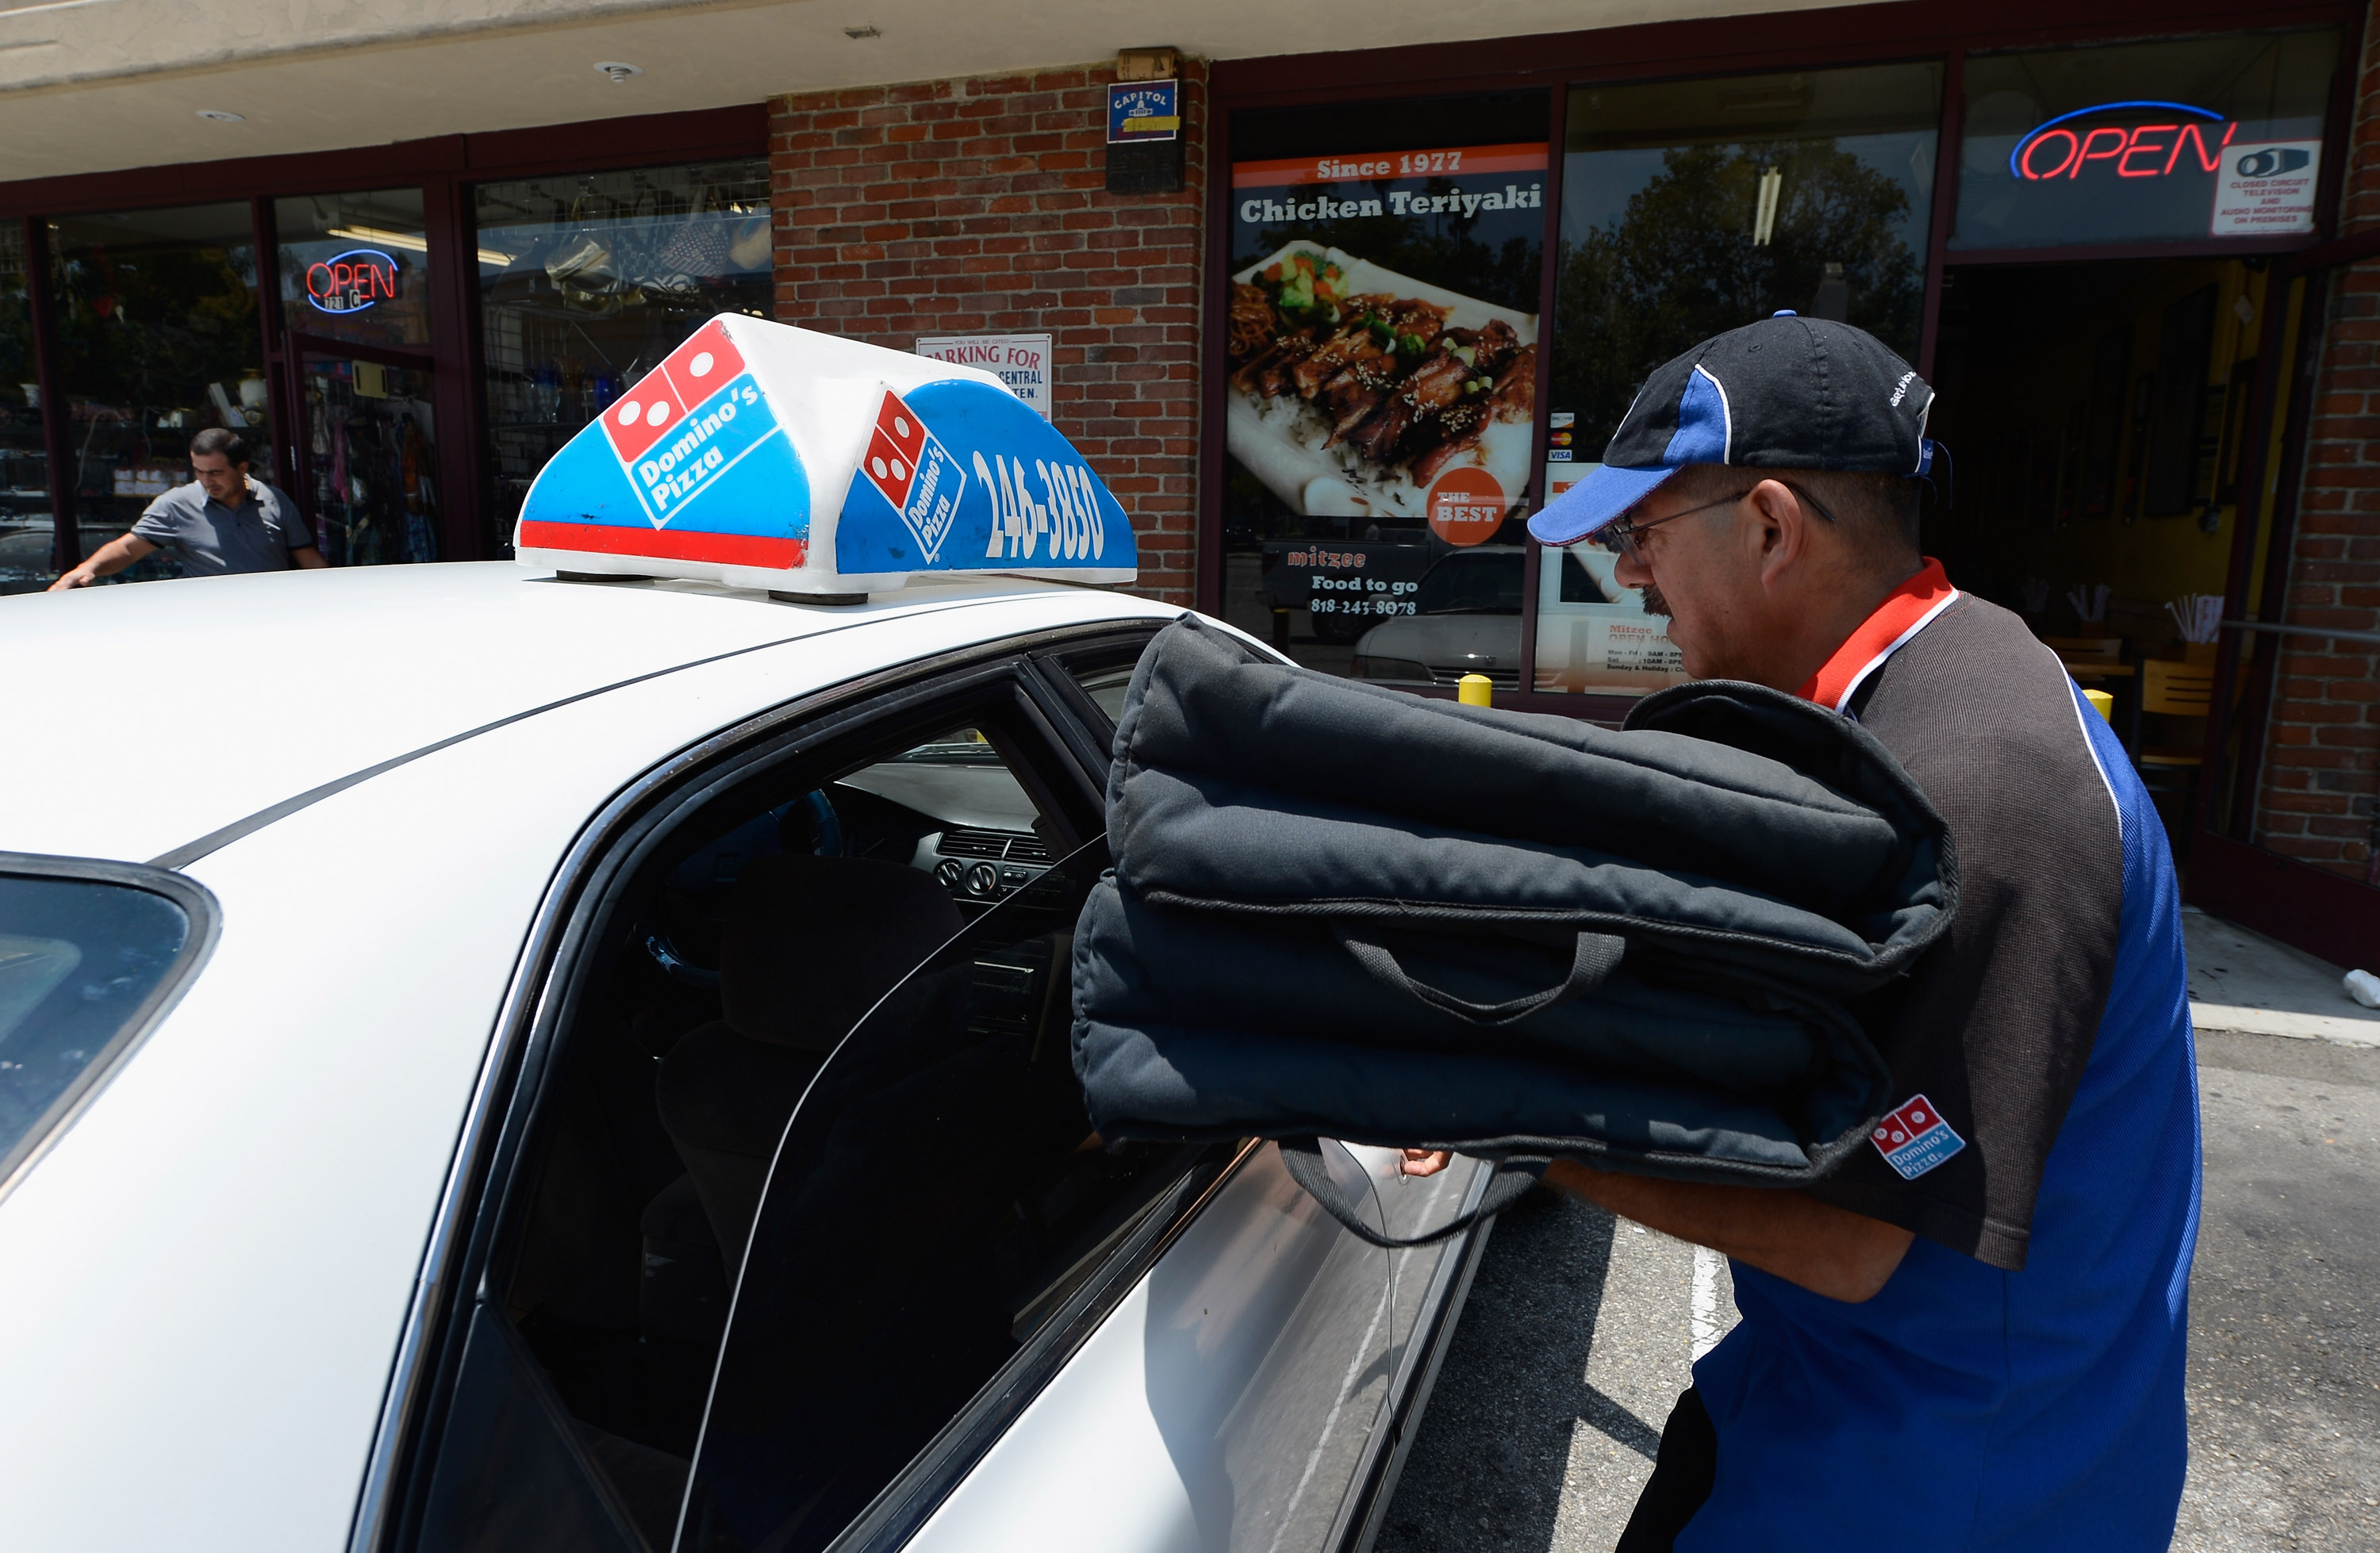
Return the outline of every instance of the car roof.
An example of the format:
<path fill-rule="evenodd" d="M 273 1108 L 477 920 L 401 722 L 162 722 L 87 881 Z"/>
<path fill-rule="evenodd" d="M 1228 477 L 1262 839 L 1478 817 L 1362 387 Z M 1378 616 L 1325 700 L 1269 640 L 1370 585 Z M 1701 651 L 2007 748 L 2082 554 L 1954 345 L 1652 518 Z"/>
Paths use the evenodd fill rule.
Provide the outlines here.
<path fill-rule="evenodd" d="M 899 621 L 917 614 L 1044 593 L 1079 621 L 1084 588 L 1007 577 L 915 587 L 850 605 L 809 605 L 693 581 L 580 582 L 501 562 L 360 568 L 195 579 L 11 598 L 0 606 L 0 657 L 11 664 L 12 737 L 0 746 L 0 849 L 144 861 L 168 855 L 310 791 L 496 724 L 650 675 L 764 646 L 863 626 L 886 633 L 884 663 L 904 661 Z M 1117 618 L 1156 618 L 1173 613 L 1147 600 L 1113 594 Z"/>

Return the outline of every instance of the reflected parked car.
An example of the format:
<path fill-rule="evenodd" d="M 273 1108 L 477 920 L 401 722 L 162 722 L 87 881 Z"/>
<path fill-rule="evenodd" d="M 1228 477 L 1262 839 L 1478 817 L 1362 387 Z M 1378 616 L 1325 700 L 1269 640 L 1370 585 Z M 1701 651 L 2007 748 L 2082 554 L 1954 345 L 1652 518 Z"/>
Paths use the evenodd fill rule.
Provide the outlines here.
<path fill-rule="evenodd" d="M 1417 584 L 1414 614 L 1393 618 L 1366 632 L 1357 643 L 1351 672 L 1354 677 L 1398 686 L 1454 686 L 1469 673 L 1486 674 L 1496 688 L 1518 689 L 1526 547 L 1489 545 L 1452 552 L 1435 563 Z M 1616 582 L 1613 558 L 1599 551 L 1548 550 L 1542 564 L 1561 565 L 1559 602 L 1617 605 L 1641 610 L 1641 596 Z"/>
<path fill-rule="evenodd" d="M 1517 688 L 1526 554 L 1525 547 L 1485 545 L 1444 554 L 1423 575 L 1415 591 L 1415 612 L 1374 626 L 1358 639 L 1351 672 L 1354 677 L 1396 685 L 1455 685 L 1467 673 L 1485 673 L 1499 688 Z"/>

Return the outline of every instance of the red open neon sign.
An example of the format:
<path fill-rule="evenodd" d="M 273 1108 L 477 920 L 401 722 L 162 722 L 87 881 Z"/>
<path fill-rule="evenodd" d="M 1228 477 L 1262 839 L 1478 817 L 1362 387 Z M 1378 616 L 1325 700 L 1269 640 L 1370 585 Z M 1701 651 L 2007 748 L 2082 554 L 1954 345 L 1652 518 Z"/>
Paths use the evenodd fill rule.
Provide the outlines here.
<path fill-rule="evenodd" d="M 391 255 L 378 250 L 358 249 L 310 265 L 305 277 L 309 303 L 324 313 L 342 314 L 360 311 L 398 296 L 398 265 Z"/>
<path fill-rule="evenodd" d="M 2238 126 L 2212 110 L 2177 103 L 2155 101 L 2130 101 L 2100 104 L 2072 111 L 2042 123 L 2019 139 L 2009 158 L 2011 176 L 2030 182 L 2056 178 L 2077 179 L 2092 163 L 2112 163 L 2117 176 L 2129 178 L 2169 176 L 2185 164 L 2210 176 L 2219 169 L 2222 150 L 2229 144 Z M 2070 121 L 2106 115 L 2159 114 L 2168 112 L 2195 118 L 2126 126 L 2106 124 L 2077 126 Z M 2222 127 L 2221 138 L 2210 146 L 2208 138 L 2217 123 Z M 2192 152 L 2190 164 L 2180 161 L 2186 146 Z"/>

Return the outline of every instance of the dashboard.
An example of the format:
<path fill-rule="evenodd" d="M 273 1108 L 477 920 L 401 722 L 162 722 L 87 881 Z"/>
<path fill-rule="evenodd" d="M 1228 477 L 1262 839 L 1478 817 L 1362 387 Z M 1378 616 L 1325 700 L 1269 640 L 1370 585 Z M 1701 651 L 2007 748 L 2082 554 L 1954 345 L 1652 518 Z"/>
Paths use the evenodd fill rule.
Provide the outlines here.
<path fill-rule="evenodd" d="M 962 903 L 990 904 L 1028 885 L 1054 861 L 1050 847 L 1033 829 L 1038 814 L 1020 783 L 988 745 L 962 740 L 930 744 L 844 777 L 835 787 L 867 794 L 938 827 L 917 836 L 909 865 L 931 873 Z"/>

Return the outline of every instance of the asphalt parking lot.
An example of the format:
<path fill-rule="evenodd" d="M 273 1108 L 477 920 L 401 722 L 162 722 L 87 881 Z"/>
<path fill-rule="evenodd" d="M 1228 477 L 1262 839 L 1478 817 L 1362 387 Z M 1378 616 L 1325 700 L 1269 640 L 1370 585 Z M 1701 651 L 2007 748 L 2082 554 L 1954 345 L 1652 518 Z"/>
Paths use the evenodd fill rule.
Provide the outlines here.
<path fill-rule="evenodd" d="M 2174 1547 L 2195 1553 L 2380 1548 L 2380 1050 L 2276 1036 L 2211 1033 L 2199 1037 L 2205 1140 L 2205 1204 L 2192 1286 L 2191 1468 Z M 1439 1553 L 1455 1547 L 1492 1553 L 1600 1553 L 1612 1547 L 1645 1480 L 1669 1409 L 1688 1382 L 1691 1355 L 1735 1320 L 1722 1262 L 1543 1190 L 1509 1210 L 1496 1227 L 1377 1546 L 1381 1553 Z"/>

